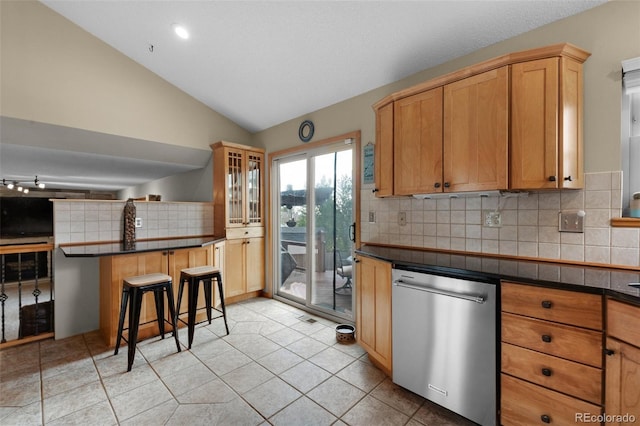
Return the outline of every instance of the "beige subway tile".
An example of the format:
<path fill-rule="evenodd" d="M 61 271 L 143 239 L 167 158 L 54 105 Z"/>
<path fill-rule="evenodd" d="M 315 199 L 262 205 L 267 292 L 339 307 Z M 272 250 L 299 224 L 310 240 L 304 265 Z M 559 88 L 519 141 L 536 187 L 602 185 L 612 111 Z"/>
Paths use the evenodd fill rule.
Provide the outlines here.
<path fill-rule="evenodd" d="M 450 228 L 451 230 L 451 237 L 461 238 L 465 238 L 466 234 L 466 225 L 462 224 L 452 224 Z"/>
<path fill-rule="evenodd" d="M 466 199 L 464 198 L 456 198 L 450 200 L 451 207 L 450 207 L 452 211 L 462 210 L 466 210 L 466 204 L 467 206 Z"/>
<path fill-rule="evenodd" d="M 610 247 L 606 246 L 597 246 L 585 245 L 584 254 L 585 258 L 583 259 L 587 262 L 592 262 L 606 264 L 610 263 Z"/>
<path fill-rule="evenodd" d="M 563 191 L 561 194 L 561 210 L 577 210 L 584 209 L 584 191 L 580 190 Z"/>
<path fill-rule="evenodd" d="M 481 252 L 482 244 L 482 239 L 468 238 L 466 240 L 466 251 L 471 252 Z"/>
<path fill-rule="evenodd" d="M 539 199 L 538 205 L 539 209 L 544 210 L 556 210 L 556 211 L 560 209 L 560 192 L 550 192 L 548 193 L 541 193 L 538 195 Z"/>
<path fill-rule="evenodd" d="M 538 210 L 538 193 L 531 193 L 525 197 L 517 197 L 518 203 L 518 210 Z"/>
<path fill-rule="evenodd" d="M 450 249 L 453 250 L 461 251 L 465 251 L 466 247 L 466 242 L 465 238 L 456 238 L 452 237 L 450 240 Z"/>
<path fill-rule="evenodd" d="M 610 235 L 610 228 L 586 228 L 584 235 L 584 241 L 586 245 L 593 246 L 604 246 L 609 247 L 611 242 Z"/>
<path fill-rule="evenodd" d="M 633 248 L 637 249 L 639 246 L 640 229 L 622 228 L 611 228 L 611 246 L 614 247 L 629 248 Z"/>
<path fill-rule="evenodd" d="M 498 254 L 499 252 L 499 241 L 497 240 L 487 240 L 483 238 L 482 243 L 482 251 L 483 253 L 494 254 Z"/>
<path fill-rule="evenodd" d="M 611 212 L 610 209 L 588 209 L 585 211 L 586 215 L 584 219 L 585 228 L 591 227 L 596 228 L 610 227 Z"/>
<path fill-rule="evenodd" d="M 569 244 L 561 243 L 560 250 L 560 259 L 565 260 L 580 261 L 584 261 L 584 245 Z"/>
<path fill-rule="evenodd" d="M 518 235 L 518 227 L 516 226 L 511 226 L 509 225 L 505 226 L 503 225 L 499 230 L 499 237 L 500 241 L 517 241 Z"/>
<path fill-rule="evenodd" d="M 534 242 L 518 242 L 518 255 L 520 256 L 531 257 L 537 257 L 538 255 L 538 243 Z"/>
<path fill-rule="evenodd" d="M 538 241 L 542 243 L 547 243 L 560 244 L 560 233 L 557 226 L 539 226 L 538 229 Z"/>
<path fill-rule="evenodd" d="M 518 210 L 518 225 L 520 226 L 524 225 L 525 226 L 538 226 L 538 210 Z"/>
<path fill-rule="evenodd" d="M 437 248 L 440 249 L 446 250 L 450 249 L 450 238 L 447 236 L 438 236 L 437 239 Z"/>
<path fill-rule="evenodd" d="M 518 242 L 538 242 L 538 226 L 518 226 Z"/>
<path fill-rule="evenodd" d="M 551 259 L 555 260 L 560 259 L 560 244 L 552 243 L 539 243 L 538 246 L 539 254 L 540 258 Z"/>
<path fill-rule="evenodd" d="M 612 181 L 610 172 L 602 172 L 598 173 L 585 173 L 585 189 L 588 191 L 592 191 L 607 190 L 611 189 L 611 181 Z"/>
<path fill-rule="evenodd" d="M 512 255 L 516 254 L 518 249 L 518 245 L 516 241 L 508 241 L 501 239 L 499 242 L 499 253 L 505 255 Z"/>
<path fill-rule="evenodd" d="M 499 236 L 500 236 L 499 232 L 500 228 L 495 228 L 483 226 L 482 229 L 482 240 L 499 240 Z"/>
<path fill-rule="evenodd" d="M 586 191 L 585 196 L 585 209 L 605 209 L 611 207 L 611 191 Z"/>
<path fill-rule="evenodd" d="M 480 239 L 482 236 L 482 227 L 479 225 L 471 224 L 467 224 L 466 226 L 465 233 L 467 238 L 470 239 Z"/>
<path fill-rule="evenodd" d="M 559 222 L 559 210 L 538 210 L 538 224 L 541 226 L 554 227 L 558 230 Z"/>
<path fill-rule="evenodd" d="M 611 247 L 611 263 L 615 265 L 640 266 L 640 256 L 638 248 L 633 248 Z"/>
<path fill-rule="evenodd" d="M 562 232 L 560 234 L 560 240 L 561 244 L 576 245 L 584 245 L 584 233 Z"/>

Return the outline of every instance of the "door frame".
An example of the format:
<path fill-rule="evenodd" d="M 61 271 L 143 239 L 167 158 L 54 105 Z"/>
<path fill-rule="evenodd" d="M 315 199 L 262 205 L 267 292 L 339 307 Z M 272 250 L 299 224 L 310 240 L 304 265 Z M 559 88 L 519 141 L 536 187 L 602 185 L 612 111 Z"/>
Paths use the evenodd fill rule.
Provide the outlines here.
<path fill-rule="evenodd" d="M 265 186 L 267 190 L 265 194 L 268 200 L 266 217 L 268 230 L 266 239 L 267 249 L 267 259 L 265 271 L 266 275 L 265 296 L 273 298 L 277 292 L 275 286 L 277 282 L 276 271 L 274 267 L 275 257 L 275 248 L 274 250 L 275 238 L 273 231 L 274 225 L 273 221 L 277 219 L 272 217 L 274 198 L 271 192 L 271 186 L 273 177 L 272 162 L 277 157 L 288 156 L 302 153 L 336 143 L 342 140 L 352 139 L 355 159 L 355 169 L 353 170 L 354 200 L 354 210 L 353 217 L 356 224 L 355 229 L 355 241 L 353 245 L 356 250 L 360 247 L 360 211 L 361 163 L 361 131 L 357 130 L 329 138 L 289 148 L 274 152 L 268 154 L 266 181 Z M 357 277 L 354 277 L 354 287 Z M 280 255 L 278 250 L 276 255 Z M 297 303 L 296 307 L 301 307 Z"/>

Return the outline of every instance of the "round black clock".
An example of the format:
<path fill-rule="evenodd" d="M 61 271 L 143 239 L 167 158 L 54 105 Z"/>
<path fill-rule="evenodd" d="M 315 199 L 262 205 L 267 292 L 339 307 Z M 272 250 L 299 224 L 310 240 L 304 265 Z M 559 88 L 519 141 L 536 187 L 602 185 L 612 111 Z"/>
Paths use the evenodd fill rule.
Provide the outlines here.
<path fill-rule="evenodd" d="M 299 128 L 298 135 L 301 141 L 304 142 L 308 142 L 312 139 L 314 132 L 314 126 L 313 122 L 309 120 L 306 120 L 301 123 Z"/>

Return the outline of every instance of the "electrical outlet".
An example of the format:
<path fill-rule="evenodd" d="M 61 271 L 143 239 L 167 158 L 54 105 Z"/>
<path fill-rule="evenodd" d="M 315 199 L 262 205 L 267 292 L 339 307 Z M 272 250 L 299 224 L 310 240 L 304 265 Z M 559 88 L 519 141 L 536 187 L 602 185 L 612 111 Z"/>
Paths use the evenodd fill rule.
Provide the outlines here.
<path fill-rule="evenodd" d="M 491 227 L 501 227 L 501 213 L 497 211 L 487 210 L 483 212 L 484 222 L 484 226 Z"/>
<path fill-rule="evenodd" d="M 398 223 L 400 226 L 404 226 L 408 223 L 407 222 L 406 212 L 402 211 L 398 213 Z"/>
<path fill-rule="evenodd" d="M 137 228 L 141 228 L 143 225 L 142 218 L 138 217 L 136 217 L 135 220 L 135 227 Z"/>
<path fill-rule="evenodd" d="M 559 212 L 559 232 L 565 232 L 584 233 L 584 218 L 586 214 L 584 211 L 581 210 L 577 211 L 563 211 Z"/>
<path fill-rule="evenodd" d="M 375 223 L 375 212 L 373 211 L 369 211 L 368 214 L 368 219 L 369 223 Z"/>

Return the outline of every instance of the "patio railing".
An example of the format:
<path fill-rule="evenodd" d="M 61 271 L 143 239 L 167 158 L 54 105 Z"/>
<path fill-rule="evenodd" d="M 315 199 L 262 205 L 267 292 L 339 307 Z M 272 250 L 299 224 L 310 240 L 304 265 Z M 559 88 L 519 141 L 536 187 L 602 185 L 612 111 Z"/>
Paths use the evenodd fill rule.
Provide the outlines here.
<path fill-rule="evenodd" d="M 53 268 L 53 244 L 45 243 L 21 244 L 0 245 L 0 347 L 11 346 L 19 343 L 53 337 L 54 291 Z"/>

